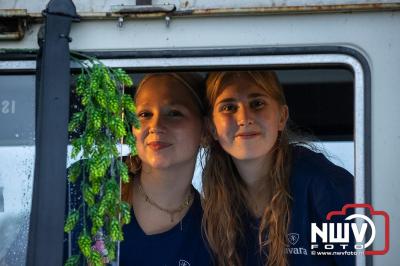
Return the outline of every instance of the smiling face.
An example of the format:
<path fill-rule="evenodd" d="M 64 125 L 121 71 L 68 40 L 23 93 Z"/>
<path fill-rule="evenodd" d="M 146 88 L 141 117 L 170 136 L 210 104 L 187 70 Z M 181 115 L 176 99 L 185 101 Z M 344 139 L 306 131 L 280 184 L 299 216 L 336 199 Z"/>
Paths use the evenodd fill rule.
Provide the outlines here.
<path fill-rule="evenodd" d="M 249 74 L 240 74 L 227 77 L 217 93 L 216 97 L 212 105 L 213 136 L 220 144 L 224 150 L 237 160 L 247 160 L 259 158 L 270 155 L 278 137 L 278 132 L 284 129 L 288 116 L 288 109 L 286 105 L 280 104 L 267 93 L 266 89 L 261 87 Z"/>
<path fill-rule="evenodd" d="M 162 169 L 192 164 L 194 166 L 202 134 L 203 126 L 203 120 L 197 104 L 190 90 L 179 81 L 167 75 L 159 75 L 150 78 L 141 86 L 136 97 L 137 114 L 140 122 L 140 128 L 133 128 L 133 134 L 135 135 L 138 154 L 144 167 Z"/>

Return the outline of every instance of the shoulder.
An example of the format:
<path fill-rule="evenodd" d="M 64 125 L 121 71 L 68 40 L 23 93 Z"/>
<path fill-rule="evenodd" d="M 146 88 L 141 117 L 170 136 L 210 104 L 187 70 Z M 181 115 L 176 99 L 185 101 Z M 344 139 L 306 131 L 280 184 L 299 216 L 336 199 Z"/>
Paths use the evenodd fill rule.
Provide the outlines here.
<path fill-rule="evenodd" d="M 345 169 L 334 164 L 329 160 L 321 153 L 316 152 L 309 149 L 305 147 L 299 146 L 293 146 L 292 149 L 292 167 L 291 172 L 293 178 L 297 178 L 306 179 L 314 184 L 323 183 L 334 183 L 339 184 L 344 183 L 353 182 L 353 176 Z"/>
<path fill-rule="evenodd" d="M 337 166 L 328 160 L 322 153 L 318 153 L 304 147 L 298 146 L 294 146 L 292 152 L 292 159 L 291 180 L 292 190 L 295 195 L 300 195 L 302 191 L 306 191 L 306 195 L 310 202 L 321 217 L 325 216 L 327 212 L 334 210 L 341 209 L 345 203 L 353 203 L 354 195 L 354 178 L 348 171 L 341 167 Z"/>

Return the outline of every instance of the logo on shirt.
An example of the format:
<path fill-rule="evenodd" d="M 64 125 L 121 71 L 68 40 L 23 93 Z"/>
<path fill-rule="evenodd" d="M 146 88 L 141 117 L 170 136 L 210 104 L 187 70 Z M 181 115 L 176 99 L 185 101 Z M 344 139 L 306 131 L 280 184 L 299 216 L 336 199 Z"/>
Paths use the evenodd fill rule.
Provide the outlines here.
<path fill-rule="evenodd" d="M 329 223 L 324 223 L 320 226 L 315 223 L 311 223 L 311 250 L 320 250 L 326 251 L 335 250 L 333 252 L 345 255 L 356 255 L 362 253 L 366 255 L 383 255 L 387 253 L 389 249 L 389 215 L 384 211 L 375 211 L 371 205 L 367 204 L 347 204 L 339 211 L 332 211 L 327 214 L 326 219 Z M 370 215 L 375 218 L 381 216 L 383 223 L 381 227 L 385 233 L 385 243 L 383 249 L 365 250 L 365 249 L 372 245 L 375 239 L 377 230 L 376 225 L 368 216 L 358 213 L 346 215 L 347 210 L 355 209 L 360 208 L 369 211 Z M 343 217 L 342 222 L 329 222 L 334 216 Z M 354 238 L 356 243 L 352 244 L 350 236 Z M 355 251 L 348 252 L 346 248 L 354 249 Z M 320 241 L 316 241 L 318 236 Z M 310 252 L 314 255 L 315 251 Z M 349 222 L 353 220 L 355 222 Z"/>
<path fill-rule="evenodd" d="M 190 266 L 190 263 L 185 260 L 181 259 L 179 261 L 179 266 Z"/>
<path fill-rule="evenodd" d="M 303 247 L 296 247 L 297 243 L 299 242 L 300 236 L 298 233 L 288 233 L 288 244 L 289 244 L 286 248 L 286 254 L 301 255 L 306 255 L 308 254 L 306 249 Z"/>
<path fill-rule="evenodd" d="M 293 246 L 296 245 L 299 239 L 299 234 L 297 233 L 289 233 L 288 236 L 288 240 L 289 244 Z"/>

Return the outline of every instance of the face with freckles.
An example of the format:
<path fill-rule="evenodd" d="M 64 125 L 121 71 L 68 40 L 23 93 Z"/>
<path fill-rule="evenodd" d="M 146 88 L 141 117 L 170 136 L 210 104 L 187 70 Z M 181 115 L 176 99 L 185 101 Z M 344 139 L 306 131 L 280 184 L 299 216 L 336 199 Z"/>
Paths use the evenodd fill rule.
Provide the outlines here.
<path fill-rule="evenodd" d="M 162 75 L 149 78 L 140 88 L 136 97 L 136 105 L 137 113 L 140 123 L 140 128 L 132 128 L 137 141 L 137 151 L 143 165 L 152 168 L 163 169 L 188 165 L 194 165 L 199 147 L 203 128 L 203 120 L 197 104 L 190 90 L 179 81 L 168 75 Z"/>
<path fill-rule="evenodd" d="M 259 158 L 270 155 L 278 138 L 279 131 L 284 130 L 288 116 L 288 109 L 286 105 L 281 105 L 267 93 L 267 91 L 255 82 L 250 75 L 242 75 L 228 76 L 220 89 L 212 106 L 213 106 L 212 115 L 213 128 L 212 132 L 215 139 L 218 140 L 223 149 L 236 160 L 249 160 Z"/>

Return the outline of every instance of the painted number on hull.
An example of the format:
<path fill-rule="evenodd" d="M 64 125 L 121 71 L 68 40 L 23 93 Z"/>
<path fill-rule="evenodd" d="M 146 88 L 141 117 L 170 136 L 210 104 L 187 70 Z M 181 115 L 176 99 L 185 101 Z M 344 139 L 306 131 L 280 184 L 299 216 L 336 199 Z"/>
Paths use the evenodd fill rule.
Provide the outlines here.
<path fill-rule="evenodd" d="M 16 101 L 14 100 L 4 100 L 1 102 L 0 109 L 0 113 L 3 114 L 15 114 L 16 108 Z"/>

